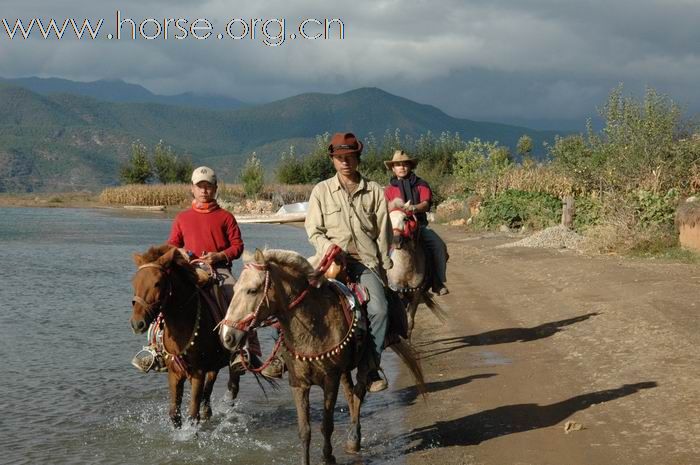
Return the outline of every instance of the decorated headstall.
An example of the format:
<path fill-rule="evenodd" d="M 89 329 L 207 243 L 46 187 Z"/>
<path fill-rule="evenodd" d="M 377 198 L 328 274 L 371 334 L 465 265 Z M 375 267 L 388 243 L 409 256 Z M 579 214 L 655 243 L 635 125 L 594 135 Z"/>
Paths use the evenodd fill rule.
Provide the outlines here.
<path fill-rule="evenodd" d="M 139 266 L 135 274 L 137 274 L 142 270 L 148 268 L 157 268 L 165 277 L 165 283 L 167 287 L 163 293 L 164 297 L 154 302 L 148 302 L 140 296 L 135 294 L 132 298 L 132 307 L 137 303 L 144 307 L 147 318 L 151 320 L 159 313 L 160 313 L 172 295 L 173 292 L 171 280 L 169 278 L 170 270 L 157 263 L 147 263 Z"/>
<path fill-rule="evenodd" d="M 415 239 L 419 231 L 419 226 L 418 221 L 414 213 L 405 211 L 403 208 L 395 208 L 389 211 L 391 212 L 398 211 L 404 213 L 403 224 L 403 228 L 392 228 L 395 244 L 400 237 L 402 243 L 405 240 Z"/>

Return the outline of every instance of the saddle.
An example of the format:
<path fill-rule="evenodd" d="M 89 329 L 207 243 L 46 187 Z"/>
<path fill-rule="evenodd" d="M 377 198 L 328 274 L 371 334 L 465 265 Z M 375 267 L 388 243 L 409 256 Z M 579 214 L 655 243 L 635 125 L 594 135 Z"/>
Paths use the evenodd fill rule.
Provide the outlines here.
<path fill-rule="evenodd" d="M 363 330 L 356 333 L 356 338 L 360 343 L 365 338 L 369 325 L 369 321 L 365 306 L 371 297 L 365 287 L 358 283 L 349 282 L 347 275 L 342 264 L 334 261 L 325 274 L 326 278 L 333 284 L 334 288 L 355 313 L 359 330 L 361 325 Z M 408 335 L 408 320 L 404 306 L 397 292 L 385 286 L 384 290 L 388 305 L 388 326 L 384 344 L 385 349 L 398 342 L 401 338 L 406 339 Z"/>

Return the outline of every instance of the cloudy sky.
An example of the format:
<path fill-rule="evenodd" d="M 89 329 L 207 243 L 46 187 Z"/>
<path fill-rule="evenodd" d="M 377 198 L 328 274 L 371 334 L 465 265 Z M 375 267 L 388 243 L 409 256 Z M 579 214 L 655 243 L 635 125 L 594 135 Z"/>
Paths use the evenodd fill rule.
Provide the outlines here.
<path fill-rule="evenodd" d="M 171 94 L 189 91 L 222 94 L 252 102 L 268 101 L 310 91 L 337 93 L 369 85 L 421 102 L 435 105 L 451 115 L 479 120 L 522 123 L 537 127 L 571 127 L 594 115 L 612 88 L 622 81 L 628 92 L 639 96 L 648 85 L 676 100 L 689 115 L 700 113 L 700 26 L 700 0 L 400 0 L 308 1 L 148 0 L 96 1 L 3 0 L 0 20 L 5 19 L 11 30 L 19 18 L 26 27 L 35 16 L 46 23 L 52 18 L 60 24 L 73 17 L 80 25 L 87 16 L 95 25 L 100 18 L 105 18 L 97 40 L 76 39 L 70 27 L 63 38 L 44 40 L 36 26 L 28 39 L 9 38 L 4 24 L 0 24 L 0 77 L 59 77 L 76 80 L 119 79 L 142 85 L 157 94 Z M 148 19 L 208 19 L 213 25 L 212 36 L 205 40 L 173 38 L 183 34 L 171 24 L 167 41 L 162 34 L 155 40 L 107 39 L 107 34 L 116 32 L 116 11 L 138 23 Z M 255 39 L 233 40 L 225 34 L 225 26 L 233 18 L 285 19 L 285 42 L 276 47 L 265 46 L 260 30 Z M 337 39 L 337 28 L 329 40 L 289 39 L 301 21 L 305 19 L 341 18 L 345 27 L 345 39 Z M 230 33 L 239 37 L 244 32 L 241 23 L 234 23 Z M 148 22 L 143 30 L 151 37 L 157 32 L 155 24 Z M 279 24 L 271 22 L 268 31 L 272 37 L 279 31 Z M 310 36 L 321 28 L 311 22 L 306 30 Z"/>

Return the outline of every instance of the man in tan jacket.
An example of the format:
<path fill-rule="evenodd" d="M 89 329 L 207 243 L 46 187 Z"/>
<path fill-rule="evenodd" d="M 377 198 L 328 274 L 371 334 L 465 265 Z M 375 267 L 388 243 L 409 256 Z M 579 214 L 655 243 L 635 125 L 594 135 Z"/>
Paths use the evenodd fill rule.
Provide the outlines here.
<path fill-rule="evenodd" d="M 383 189 L 380 185 L 363 177 L 357 170 L 363 145 L 352 133 L 337 133 L 332 136 L 329 153 L 337 174 L 333 177 L 317 184 L 311 193 L 305 224 L 308 237 L 318 256 L 323 256 L 331 245 L 338 245 L 344 252 L 349 278 L 367 288 L 370 297 L 367 308 L 377 364 L 379 364 L 388 322 L 388 304 L 385 293 L 385 270 L 392 266 L 388 255 L 392 232 Z M 375 369 L 369 375 L 369 392 L 379 392 L 389 386 Z"/>

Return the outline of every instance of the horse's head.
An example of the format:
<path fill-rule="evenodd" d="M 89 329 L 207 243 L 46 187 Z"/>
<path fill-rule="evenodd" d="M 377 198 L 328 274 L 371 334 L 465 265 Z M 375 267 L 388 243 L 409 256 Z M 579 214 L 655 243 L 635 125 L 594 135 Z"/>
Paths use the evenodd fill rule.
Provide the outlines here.
<path fill-rule="evenodd" d="M 406 242 L 414 238 L 418 226 L 417 221 L 414 215 L 407 213 L 407 209 L 410 205 L 410 201 L 405 203 L 399 198 L 391 201 L 389 205 L 389 215 L 392 227 L 393 234 L 392 245 L 394 249 L 401 249 Z"/>
<path fill-rule="evenodd" d="M 226 348 L 233 351 L 241 348 L 248 332 L 268 320 L 287 310 L 295 296 L 291 293 L 298 293 L 300 287 L 308 285 L 308 280 L 314 271 L 310 264 L 300 255 L 293 251 L 271 250 L 262 251 L 257 248 L 254 256 L 246 261 L 239 278 L 234 287 L 234 296 L 230 303 L 225 317 L 220 328 L 221 341 Z"/>
<path fill-rule="evenodd" d="M 130 321 L 131 327 L 135 333 L 144 333 L 150 324 L 165 307 L 173 293 L 172 274 L 173 267 L 176 262 L 183 259 L 177 249 L 167 245 L 153 247 L 143 254 L 134 254 L 134 260 L 138 268 L 132 279 L 134 294 L 132 301 L 132 315 Z"/>

